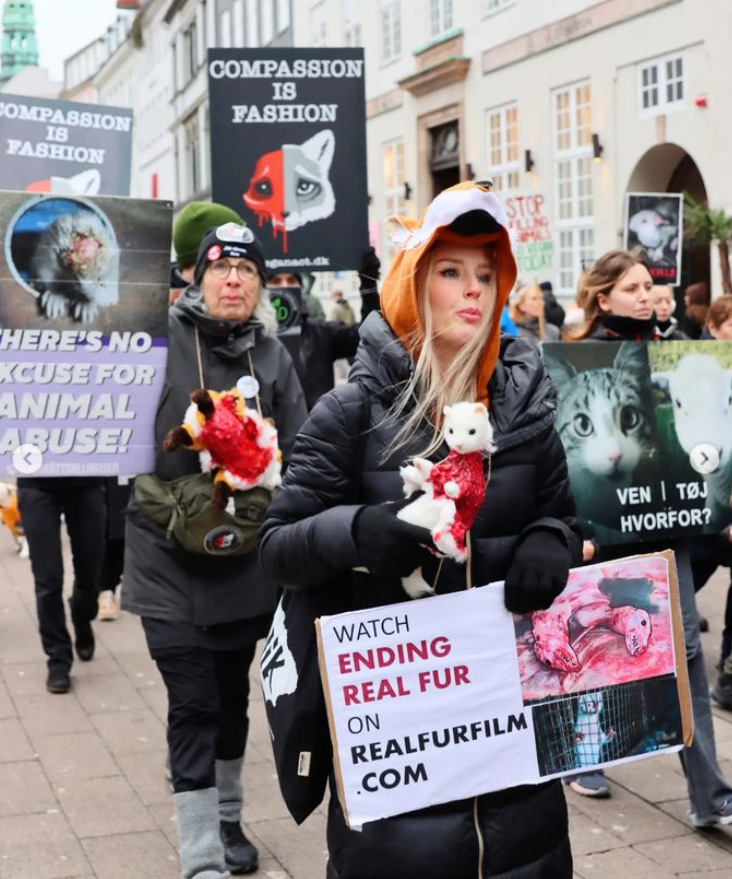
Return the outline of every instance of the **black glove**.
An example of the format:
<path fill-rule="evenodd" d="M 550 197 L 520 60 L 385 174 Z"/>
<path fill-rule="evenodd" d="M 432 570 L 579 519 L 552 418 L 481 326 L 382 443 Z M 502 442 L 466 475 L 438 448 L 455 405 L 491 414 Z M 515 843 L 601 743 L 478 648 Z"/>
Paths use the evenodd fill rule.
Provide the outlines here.
<path fill-rule="evenodd" d="M 558 595 L 562 592 L 566 585 L 572 560 L 570 550 L 560 535 L 550 530 L 538 529 L 529 533 L 518 545 L 505 580 L 505 606 L 510 612 L 520 614 L 547 609 Z"/>
<path fill-rule="evenodd" d="M 364 253 L 359 270 L 359 286 L 361 293 L 370 293 L 377 289 L 377 283 L 380 277 L 380 273 L 381 263 L 374 249 L 371 245 Z"/>
<path fill-rule="evenodd" d="M 401 502 L 370 505 L 363 508 L 356 516 L 352 532 L 360 566 L 367 568 L 371 574 L 384 577 L 405 577 L 424 564 L 432 555 L 422 544 L 431 545 L 432 541 L 429 530 L 405 522 L 397 518 L 396 513 L 414 499 L 410 499 Z"/>

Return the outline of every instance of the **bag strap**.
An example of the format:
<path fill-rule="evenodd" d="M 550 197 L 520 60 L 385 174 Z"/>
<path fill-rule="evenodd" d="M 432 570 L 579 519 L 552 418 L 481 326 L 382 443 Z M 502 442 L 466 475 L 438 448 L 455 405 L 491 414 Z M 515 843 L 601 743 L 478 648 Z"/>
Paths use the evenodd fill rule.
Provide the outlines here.
<path fill-rule="evenodd" d="M 203 371 L 199 332 L 198 325 L 194 323 L 194 328 L 199 379 L 201 389 L 205 388 L 205 383 Z M 249 366 L 251 377 L 256 379 L 250 348 L 247 352 Z M 263 417 L 259 393 L 257 392 L 255 395 L 257 410 L 261 419 Z"/>

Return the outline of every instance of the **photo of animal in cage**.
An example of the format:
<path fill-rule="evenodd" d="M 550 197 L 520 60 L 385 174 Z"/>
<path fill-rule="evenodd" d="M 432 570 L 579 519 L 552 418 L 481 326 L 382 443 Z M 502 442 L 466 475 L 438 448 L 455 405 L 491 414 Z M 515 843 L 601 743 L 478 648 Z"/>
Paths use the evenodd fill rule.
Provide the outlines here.
<path fill-rule="evenodd" d="M 603 687 L 675 673 L 675 663 L 672 630 L 668 560 L 659 556 L 594 565 L 571 571 L 567 586 L 548 610 L 514 616 L 518 660 L 524 703 L 535 702 L 571 693 L 590 692 Z"/>
<path fill-rule="evenodd" d="M 574 695 L 535 706 L 532 710 L 540 775 L 553 776 L 643 755 L 649 755 L 661 750 L 678 749 L 683 743 L 682 726 L 676 677 L 668 676 Z"/>

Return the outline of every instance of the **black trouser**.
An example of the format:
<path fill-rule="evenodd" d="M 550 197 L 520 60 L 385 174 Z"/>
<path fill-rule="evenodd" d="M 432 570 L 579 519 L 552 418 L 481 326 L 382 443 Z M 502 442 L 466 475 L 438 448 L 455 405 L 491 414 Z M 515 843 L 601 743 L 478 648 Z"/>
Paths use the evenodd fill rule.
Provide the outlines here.
<path fill-rule="evenodd" d="M 716 536 L 694 538 L 690 545 L 691 562 L 694 584 L 694 591 L 698 592 L 704 586 L 720 565 L 732 569 L 732 544 L 728 544 L 722 541 Z M 720 662 L 722 664 L 732 650 L 732 570 L 730 570 L 731 582 L 727 593 L 721 649 Z"/>
<path fill-rule="evenodd" d="M 232 651 L 214 651 L 199 647 L 175 647 L 156 649 L 151 652 L 164 681 L 168 696 L 168 738 L 173 786 L 176 793 L 216 787 L 215 761 L 240 759 L 244 754 L 249 725 L 247 712 L 250 687 L 249 670 L 255 653 L 256 643 L 243 649 Z"/>
<path fill-rule="evenodd" d="M 99 580 L 98 589 L 99 592 L 110 591 L 114 592 L 120 583 L 123 572 L 124 562 L 125 542 L 123 538 L 119 539 L 108 538 L 104 548 L 104 558 Z"/>
<path fill-rule="evenodd" d="M 71 602 L 72 619 L 79 621 L 93 620 L 97 612 L 97 582 L 102 562 L 106 525 L 106 510 L 103 490 L 100 485 L 85 487 L 65 487 L 50 477 L 42 487 L 21 485 L 19 492 L 19 508 L 28 542 L 36 596 L 38 622 L 42 643 L 49 665 L 71 666 L 73 659 L 72 643 L 66 625 L 63 601 L 63 585 L 64 577 L 61 536 L 61 515 L 64 515 L 72 551 L 74 581 Z"/>

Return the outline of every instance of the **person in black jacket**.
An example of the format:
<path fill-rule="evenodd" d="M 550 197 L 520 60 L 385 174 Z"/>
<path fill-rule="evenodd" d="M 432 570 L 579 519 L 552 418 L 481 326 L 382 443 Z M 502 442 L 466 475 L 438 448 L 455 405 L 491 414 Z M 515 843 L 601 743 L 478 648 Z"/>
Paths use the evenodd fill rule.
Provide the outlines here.
<path fill-rule="evenodd" d="M 313 319 L 303 297 L 301 332 L 296 350 L 291 350 L 296 369 L 304 392 L 308 409 L 312 408 L 320 397 L 335 386 L 334 363 L 341 359 L 351 359 L 355 356 L 359 341 L 359 327 L 370 313 L 379 309 L 378 281 L 380 272 L 380 262 L 372 246 L 364 254 L 359 274 L 361 301 L 361 322 L 351 325 L 338 321 Z M 278 271 L 269 271 L 267 284 L 270 291 L 285 288 L 303 289 L 302 276 L 297 273 Z"/>
<path fill-rule="evenodd" d="M 418 454 L 438 461 L 448 453 L 439 436 L 442 406 L 462 400 L 488 401 L 495 433 L 490 486 L 471 533 L 472 587 L 504 579 L 506 608 L 519 613 L 547 607 L 565 586 L 570 567 L 580 561 L 581 551 L 563 448 L 554 428 L 555 396 L 537 350 L 524 340 L 499 335 L 500 314 L 515 280 L 516 268 L 502 206 L 487 184 L 464 183 L 438 194 L 421 226 L 404 219 L 408 235 L 382 288 L 382 314 L 371 314 L 361 327 L 361 343 L 348 382 L 321 398 L 297 439 L 284 484 L 270 508 L 261 533 L 260 555 L 265 572 L 289 589 L 339 589 L 345 611 L 405 601 L 400 579 L 419 566 L 438 594 L 465 589 L 467 569 L 446 559 L 441 565 L 424 547 L 430 533 L 397 519 L 395 502 L 403 496 L 399 466 Z M 484 795 L 369 823 L 359 833 L 348 828 L 337 796 L 331 796 L 328 820 L 329 879 L 462 879 L 469 876 L 519 876 L 523 879 L 569 879 L 573 872 L 562 786 L 557 781 Z"/>
<path fill-rule="evenodd" d="M 248 729 L 249 670 L 259 638 L 267 634 L 276 602 L 276 585 L 264 575 L 255 553 L 237 556 L 188 552 L 133 501 L 128 512 L 125 546 L 123 609 L 141 616 L 148 648 L 162 676 L 168 695 L 168 742 L 182 867 L 185 879 L 226 879 L 229 870 L 246 873 L 257 869 L 258 853 L 243 833 L 240 822 L 243 802 L 241 774 Z M 181 424 L 194 390 L 229 391 L 244 376 L 252 376 L 258 389 L 251 391 L 263 416 L 274 420 L 284 463 L 289 456 L 295 437 L 307 414 L 301 388 L 289 355 L 276 337 L 276 316 L 264 291 L 264 253 L 250 229 L 231 223 L 209 230 L 200 243 L 193 286 L 187 288 L 169 312 L 169 352 L 165 384 L 154 423 L 158 454 L 154 474 L 165 482 L 200 472 L 199 455 L 184 448 L 169 453 L 161 449 L 168 431 Z"/>
<path fill-rule="evenodd" d="M 690 553 L 690 540 L 676 539 L 598 546 L 585 542 L 584 560 L 596 562 L 668 549 L 675 551 L 678 575 L 694 724 L 694 739 L 691 747 L 679 753 L 687 778 L 692 824 L 698 828 L 732 824 L 732 788 L 722 774 L 717 760 L 708 686 L 700 637 Z M 601 256 L 583 278 L 585 319 L 583 324 L 567 336 L 574 341 L 651 341 L 660 339 L 653 310 L 652 277 L 641 256 L 615 249 Z M 609 787 L 601 771 L 574 777 L 569 783 L 575 792 L 587 796 L 609 796 Z"/>

